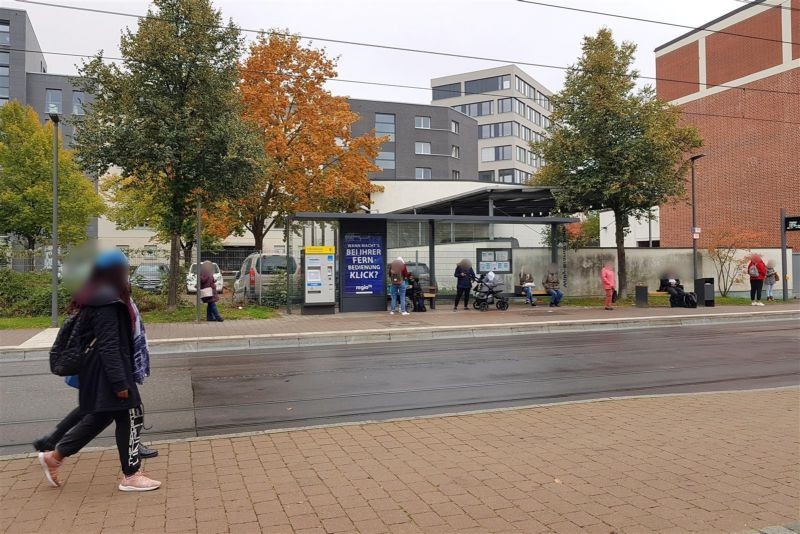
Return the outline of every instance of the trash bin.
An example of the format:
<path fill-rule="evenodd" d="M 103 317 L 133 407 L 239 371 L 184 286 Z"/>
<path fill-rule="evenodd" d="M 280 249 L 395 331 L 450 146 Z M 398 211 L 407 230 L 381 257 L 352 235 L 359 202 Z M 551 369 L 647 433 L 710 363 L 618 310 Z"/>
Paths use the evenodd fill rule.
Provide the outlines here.
<path fill-rule="evenodd" d="M 715 307 L 715 297 L 714 278 L 699 278 L 695 280 L 694 291 L 698 300 L 698 306 Z"/>
<path fill-rule="evenodd" d="M 641 285 L 635 285 L 635 306 L 638 308 L 649 308 L 648 299 L 648 287 Z"/>

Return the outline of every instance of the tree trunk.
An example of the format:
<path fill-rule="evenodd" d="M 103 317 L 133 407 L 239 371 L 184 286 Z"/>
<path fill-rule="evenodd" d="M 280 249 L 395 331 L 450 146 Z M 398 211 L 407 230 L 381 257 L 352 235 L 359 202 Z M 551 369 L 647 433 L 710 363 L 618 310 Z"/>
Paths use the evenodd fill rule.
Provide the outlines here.
<path fill-rule="evenodd" d="M 619 283 L 617 290 L 620 298 L 624 297 L 627 284 L 626 260 L 624 239 L 628 221 L 626 213 L 619 213 L 614 211 L 615 223 L 615 233 L 617 253 L 617 268 Z"/>
<path fill-rule="evenodd" d="M 254 237 L 254 243 L 255 249 L 259 252 L 263 252 L 263 240 L 266 233 L 265 224 L 265 220 L 257 220 L 253 219 L 251 226 L 251 232 Z"/>
<path fill-rule="evenodd" d="M 167 302 L 169 310 L 175 310 L 177 306 L 178 288 L 180 271 L 179 273 L 181 247 L 180 232 L 173 232 L 171 237 L 169 269 L 168 284 L 168 298 Z"/>

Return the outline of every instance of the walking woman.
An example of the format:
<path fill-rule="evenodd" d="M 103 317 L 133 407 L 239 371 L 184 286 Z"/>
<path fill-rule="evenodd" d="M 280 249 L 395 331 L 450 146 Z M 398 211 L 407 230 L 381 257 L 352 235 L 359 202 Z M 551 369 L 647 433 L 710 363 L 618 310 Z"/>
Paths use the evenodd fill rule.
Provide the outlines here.
<path fill-rule="evenodd" d="M 616 277 L 613 262 L 610 261 L 606 263 L 601 271 L 601 280 L 605 295 L 604 310 L 613 310 L 612 304 L 613 302 L 613 294 L 616 289 Z"/>
<path fill-rule="evenodd" d="M 122 252 L 116 250 L 99 254 L 87 282 L 70 302 L 69 313 L 85 314 L 74 328 L 81 328 L 75 334 L 88 341 L 90 350 L 80 369 L 79 409 L 83 417 L 54 445 L 54 450 L 39 453 L 39 460 L 49 485 L 56 487 L 62 485 L 57 474 L 64 459 L 78 452 L 114 422 L 116 442 L 123 474 L 118 488 L 123 491 L 149 491 L 159 488 L 161 483 L 145 476 L 141 471 L 140 434 L 143 423 L 143 411 L 137 386 L 149 373 L 149 356 L 139 313 L 130 297 L 128 260 Z"/>
<path fill-rule="evenodd" d="M 212 262 L 208 261 L 201 262 L 200 284 L 201 300 L 207 304 L 207 321 L 212 322 L 223 322 L 222 318 L 219 314 L 216 304 L 219 300 L 219 298 L 216 287 L 216 283 L 214 279 L 214 268 Z M 206 296 L 202 295 L 209 294 Z"/>
<path fill-rule="evenodd" d="M 750 278 L 750 283 L 751 289 L 750 293 L 751 303 L 752 306 L 764 306 L 763 302 L 761 302 L 762 291 L 767 272 L 767 268 L 761 256 L 757 254 L 753 254 L 747 268 L 747 272 Z"/>
<path fill-rule="evenodd" d="M 468 310 L 469 300 L 469 296 L 471 289 L 471 282 L 476 276 L 469 259 L 464 259 L 456 265 L 454 276 L 457 280 L 457 293 L 453 311 L 457 311 L 459 303 L 463 296 L 464 310 Z"/>

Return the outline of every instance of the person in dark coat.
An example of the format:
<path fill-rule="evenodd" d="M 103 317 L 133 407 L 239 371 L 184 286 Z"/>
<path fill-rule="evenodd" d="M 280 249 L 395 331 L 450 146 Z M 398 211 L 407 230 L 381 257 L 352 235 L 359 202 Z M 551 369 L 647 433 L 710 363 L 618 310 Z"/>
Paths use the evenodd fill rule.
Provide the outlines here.
<path fill-rule="evenodd" d="M 219 300 L 219 298 L 216 287 L 216 283 L 213 276 L 214 272 L 212 263 L 208 261 L 203 261 L 200 267 L 200 290 L 211 288 L 211 296 L 200 299 L 207 304 L 207 321 L 212 322 L 223 322 L 222 318 L 219 314 L 216 304 Z"/>
<path fill-rule="evenodd" d="M 469 259 L 464 259 L 456 265 L 454 276 L 457 280 L 457 293 L 453 311 L 457 311 L 459 303 L 463 295 L 464 310 L 468 310 L 470 292 L 472 281 L 476 276 Z"/>
<path fill-rule="evenodd" d="M 139 313 L 130 298 L 127 258 L 118 250 L 100 254 L 85 285 L 73 299 L 70 305 L 70 313 L 85 314 L 80 323 L 81 329 L 78 334 L 89 349 L 79 372 L 79 407 L 82 417 L 55 445 L 54 450 L 39 453 L 39 461 L 49 485 L 59 487 L 58 470 L 64 459 L 77 453 L 114 421 L 116 428 L 115 436 L 123 474 L 118 488 L 123 491 L 147 491 L 157 489 L 162 484 L 145 476 L 141 471 L 141 459 L 139 455 L 140 432 L 143 425 L 143 410 L 137 385 L 149 372 L 149 361 Z M 139 342 L 145 342 L 143 349 Z"/>

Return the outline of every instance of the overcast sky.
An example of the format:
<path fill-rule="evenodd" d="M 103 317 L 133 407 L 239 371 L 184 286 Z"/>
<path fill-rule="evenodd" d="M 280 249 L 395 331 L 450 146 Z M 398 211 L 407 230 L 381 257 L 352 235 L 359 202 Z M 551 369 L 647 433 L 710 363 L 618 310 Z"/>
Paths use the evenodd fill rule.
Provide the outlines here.
<path fill-rule="evenodd" d="M 581 38 L 605 25 L 611 28 L 617 40 L 629 40 L 638 44 L 637 67 L 643 75 L 655 76 L 654 48 L 684 33 L 684 29 L 526 4 L 513 0 L 215 0 L 215 6 L 242 28 L 253 29 L 287 28 L 300 35 L 393 45 L 524 62 L 564 66 L 572 64 L 579 54 Z M 339 78 L 346 79 L 429 87 L 430 78 L 495 66 L 500 63 L 373 49 L 357 46 L 316 42 L 316 46 L 325 46 L 330 56 L 339 56 Z M 136 27 L 137 19 L 33 5 L 13 0 L 0 0 L 2 6 L 27 10 L 43 50 L 87 54 L 103 49 L 108 56 L 118 56 L 119 33 L 127 26 Z M 603 11 L 694 26 L 700 25 L 742 5 L 738 0 L 543 0 L 549 3 Z M 362 98 L 412 102 L 430 102 L 430 91 L 329 82 L 332 93 Z M 144 14 L 151 2 L 143 0 L 48 0 L 53 3 Z M 563 70 L 519 65 L 553 92 L 559 90 L 563 80 Z M 76 74 L 76 58 L 47 55 L 50 73 Z M 246 32 L 248 42 L 255 35 Z"/>

